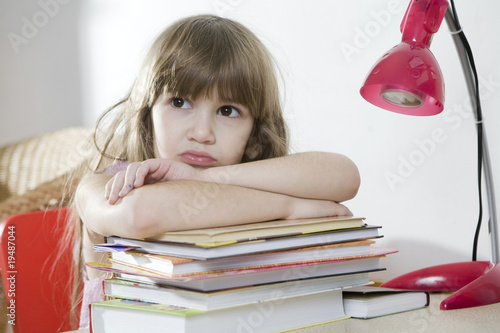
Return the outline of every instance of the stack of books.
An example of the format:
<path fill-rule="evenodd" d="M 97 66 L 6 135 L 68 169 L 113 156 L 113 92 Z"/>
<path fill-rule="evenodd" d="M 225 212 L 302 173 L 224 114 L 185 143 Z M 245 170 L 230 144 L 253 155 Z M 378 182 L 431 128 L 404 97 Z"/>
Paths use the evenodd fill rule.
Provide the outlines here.
<path fill-rule="evenodd" d="M 369 273 L 381 270 L 380 258 L 397 251 L 373 247 L 375 240 L 380 237 L 379 226 L 366 225 L 362 217 L 330 217 L 326 218 L 270 221 L 236 226 L 166 233 L 150 239 L 131 239 L 108 237 L 105 244 L 96 245 L 94 250 L 108 252 L 109 263 L 86 263 L 92 268 L 113 273 L 113 277 L 104 281 L 104 290 L 107 300 L 91 304 L 91 331 L 95 333 L 112 332 L 273 332 L 304 327 L 346 318 L 343 304 L 342 291 L 348 288 L 370 284 Z"/>

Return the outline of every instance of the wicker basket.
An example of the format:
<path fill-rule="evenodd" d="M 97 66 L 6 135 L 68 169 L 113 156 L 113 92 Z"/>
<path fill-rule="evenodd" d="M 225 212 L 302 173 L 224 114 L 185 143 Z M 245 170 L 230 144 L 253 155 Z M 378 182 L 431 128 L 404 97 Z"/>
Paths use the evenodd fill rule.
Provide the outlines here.
<path fill-rule="evenodd" d="M 67 183 L 68 177 L 76 167 L 80 167 L 89 155 L 90 151 L 89 139 L 92 131 L 87 128 L 75 127 L 52 132 L 25 140 L 0 148 L 0 221 L 10 215 L 33 211 L 60 206 L 65 192 L 70 195 L 74 190 L 73 186 L 74 182 Z"/>

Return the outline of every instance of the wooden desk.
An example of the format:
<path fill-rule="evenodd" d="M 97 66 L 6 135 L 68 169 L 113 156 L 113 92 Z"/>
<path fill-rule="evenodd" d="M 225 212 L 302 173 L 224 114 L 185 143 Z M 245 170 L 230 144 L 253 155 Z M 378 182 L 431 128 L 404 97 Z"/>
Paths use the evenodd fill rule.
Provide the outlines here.
<path fill-rule="evenodd" d="M 355 333 L 360 332 L 379 333 L 400 333 L 404 332 L 409 333 L 445 333 L 449 332 L 456 333 L 495 333 L 500 332 L 500 303 L 486 306 L 466 309 L 443 311 L 439 309 L 440 302 L 447 296 L 444 294 L 432 294 L 430 304 L 427 308 L 376 318 L 366 320 L 360 319 L 348 319 L 298 330 L 292 331 L 295 333 L 329 333 L 333 332 L 338 333 Z M 88 333 L 88 330 L 73 331 L 73 333 Z"/>

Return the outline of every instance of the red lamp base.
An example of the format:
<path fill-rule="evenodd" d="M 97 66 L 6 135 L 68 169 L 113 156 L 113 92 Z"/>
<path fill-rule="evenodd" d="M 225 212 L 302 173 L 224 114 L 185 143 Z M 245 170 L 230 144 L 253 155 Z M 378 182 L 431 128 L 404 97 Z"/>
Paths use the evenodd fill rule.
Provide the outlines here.
<path fill-rule="evenodd" d="M 449 310 L 480 306 L 500 302 L 500 264 L 483 261 L 470 261 L 440 265 L 422 269 L 408 273 L 387 282 L 381 285 L 383 287 L 401 289 L 431 291 L 456 291 L 444 300 L 443 300 L 440 306 L 440 310 Z"/>

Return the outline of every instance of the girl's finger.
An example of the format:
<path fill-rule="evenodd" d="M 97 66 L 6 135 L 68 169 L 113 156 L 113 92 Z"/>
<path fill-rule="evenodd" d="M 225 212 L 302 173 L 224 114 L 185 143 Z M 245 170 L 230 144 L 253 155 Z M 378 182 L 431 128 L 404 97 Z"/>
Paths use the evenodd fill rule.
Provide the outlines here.
<path fill-rule="evenodd" d="M 148 159 L 150 160 L 143 161 L 137 170 L 134 185 L 134 187 L 139 187 L 143 185 L 147 182 L 155 183 L 163 177 L 163 173 L 158 173 L 159 169 L 162 167 L 165 162 L 163 162 L 159 159 Z"/>
<path fill-rule="evenodd" d="M 106 200 L 108 200 L 110 195 L 113 182 L 114 181 L 112 177 L 106 184 L 105 189 L 105 196 Z"/>
<path fill-rule="evenodd" d="M 154 161 L 156 160 L 151 159 L 149 160 L 143 161 L 137 169 L 135 175 L 135 180 L 133 184 L 134 187 L 139 187 L 143 185 L 144 185 L 146 177 L 149 175 L 152 169 L 154 170 Z"/>
<path fill-rule="evenodd" d="M 111 183 L 110 189 L 108 197 L 108 203 L 113 204 L 120 198 L 119 193 L 121 189 L 123 186 L 125 175 L 125 171 L 119 171 L 107 184 Z"/>
<path fill-rule="evenodd" d="M 133 189 L 136 176 L 137 169 L 140 167 L 141 163 L 139 162 L 135 162 L 129 164 L 125 173 L 123 183 L 121 184 L 122 186 L 119 192 L 119 196 L 122 197 L 126 196 L 129 192 Z"/>

